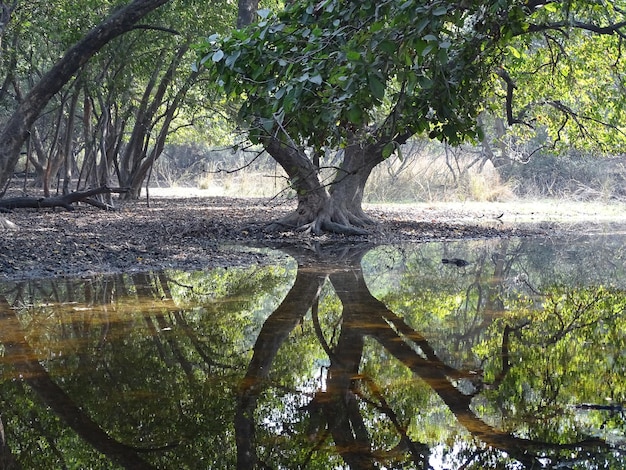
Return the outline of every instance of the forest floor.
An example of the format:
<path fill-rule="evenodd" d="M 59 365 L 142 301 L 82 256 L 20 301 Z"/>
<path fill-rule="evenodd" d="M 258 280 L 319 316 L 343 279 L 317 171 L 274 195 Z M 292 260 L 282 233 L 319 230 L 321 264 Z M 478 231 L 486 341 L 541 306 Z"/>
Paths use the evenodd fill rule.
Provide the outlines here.
<path fill-rule="evenodd" d="M 292 209 L 294 204 L 253 198 L 198 197 L 191 194 L 187 197 L 156 197 L 129 202 L 116 201 L 116 211 L 104 211 L 88 205 L 78 205 L 74 211 L 23 209 L 1 215 L 14 223 L 18 228 L 0 230 L 0 281 L 42 278 L 54 276 L 77 276 L 172 269 L 192 270 L 263 263 L 266 256 L 259 248 L 283 242 L 310 246 L 338 241 L 367 242 L 375 244 L 475 238 L 547 235 L 565 231 L 600 230 L 610 222 L 622 223 L 626 213 L 623 204 L 610 205 L 601 211 L 585 204 L 559 202 L 538 207 L 536 203 L 445 203 L 401 205 L 366 205 L 366 212 L 377 221 L 369 236 L 351 237 L 328 235 L 314 237 L 300 233 L 268 233 L 264 229 L 269 222 Z"/>

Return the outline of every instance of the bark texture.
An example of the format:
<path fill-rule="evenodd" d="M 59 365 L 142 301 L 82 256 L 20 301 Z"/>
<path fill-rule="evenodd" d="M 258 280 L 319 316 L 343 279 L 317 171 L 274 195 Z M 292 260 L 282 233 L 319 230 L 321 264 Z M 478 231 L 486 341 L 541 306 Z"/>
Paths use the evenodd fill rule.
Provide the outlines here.
<path fill-rule="evenodd" d="M 376 145 L 363 146 L 359 144 L 353 144 L 344 149 L 342 164 L 336 170 L 336 175 L 330 183 L 324 184 L 320 179 L 320 170 L 304 151 L 274 138 L 268 138 L 264 143 L 266 151 L 280 164 L 287 174 L 293 189 L 297 192 L 298 203 L 297 210 L 269 226 L 270 230 L 285 230 L 308 231 L 314 234 L 329 232 L 348 235 L 365 235 L 369 232 L 365 228 L 374 222 L 364 213 L 362 207 L 364 188 L 373 168 L 383 160 L 380 148 Z"/>
<path fill-rule="evenodd" d="M 258 0 L 238 0 L 238 7 L 237 28 L 242 28 L 254 22 L 256 18 L 256 12 L 258 9 Z"/>
<path fill-rule="evenodd" d="M 4 199 L 0 199 L 0 211 L 6 210 L 7 211 L 20 208 L 49 208 L 62 207 L 68 210 L 74 210 L 73 204 L 81 201 L 103 209 L 112 209 L 112 208 L 89 198 L 101 194 L 124 193 L 129 190 L 122 188 L 115 188 L 101 187 L 83 191 L 73 192 L 59 196 L 38 198 L 39 197 L 17 197 Z"/>

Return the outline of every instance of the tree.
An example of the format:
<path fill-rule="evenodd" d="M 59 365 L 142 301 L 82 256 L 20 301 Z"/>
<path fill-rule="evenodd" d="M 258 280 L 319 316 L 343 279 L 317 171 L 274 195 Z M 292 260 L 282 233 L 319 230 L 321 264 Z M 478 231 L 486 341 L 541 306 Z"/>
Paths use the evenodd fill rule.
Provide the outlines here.
<path fill-rule="evenodd" d="M 133 29 L 139 20 L 155 9 L 168 2 L 168 0 L 135 0 L 130 3 L 118 9 L 74 44 L 56 64 L 45 73 L 34 87 L 28 92 L 0 131 L 0 188 L 4 187 L 9 180 L 16 164 L 23 145 L 33 124 L 49 101 L 74 75 L 89 59 L 111 40 Z"/>
<path fill-rule="evenodd" d="M 594 35 L 603 35 L 616 64 L 620 61 L 619 42 L 625 35 L 625 10 L 613 3 L 598 5 L 586 1 L 560 3 L 549 0 L 509 1 L 489 3 L 436 1 L 425 4 L 416 0 L 373 2 L 327 0 L 289 2 L 281 13 L 260 10 L 261 20 L 226 37 L 211 35 L 200 52 L 199 62 L 230 98 L 242 100 L 238 115 L 252 142 L 261 144 L 270 156 L 283 167 L 298 198 L 298 209 L 277 222 L 273 227 L 360 235 L 371 221 L 361 208 L 364 186 L 373 168 L 389 157 L 412 136 L 421 134 L 453 144 L 483 137 L 477 122 L 499 82 L 506 91 L 500 102 L 504 102 L 509 124 L 530 121 L 516 118 L 513 99 L 515 83 L 504 67 L 512 57 L 516 59 L 516 71 L 522 74 L 519 47 L 538 48 L 545 39 L 555 46 L 566 44 L 572 30 L 583 42 Z M 558 112 L 580 122 L 573 107 L 554 99 L 542 100 Z M 329 157 L 339 157 L 339 165 L 328 166 Z M 612 122 L 621 115 L 616 107 Z M 603 84 L 612 91 L 617 84 Z M 561 59 L 556 53 L 554 63 Z"/>

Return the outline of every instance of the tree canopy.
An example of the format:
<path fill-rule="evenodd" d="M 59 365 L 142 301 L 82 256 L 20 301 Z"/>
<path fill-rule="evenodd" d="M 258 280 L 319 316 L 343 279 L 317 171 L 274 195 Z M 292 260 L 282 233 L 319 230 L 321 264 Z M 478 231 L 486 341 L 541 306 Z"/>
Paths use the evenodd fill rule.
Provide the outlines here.
<path fill-rule="evenodd" d="M 189 68 L 194 56 L 189 47 L 205 30 L 207 23 L 217 32 L 233 28 L 237 8 L 222 1 L 214 2 L 211 9 L 197 1 L 190 1 L 180 5 L 162 1 L 69 2 L 58 0 L 54 2 L 13 2 L 0 31 L 3 40 L 0 52 L 0 108 L 5 142 L 0 153 L 0 195 L 17 167 L 35 175 L 46 196 L 52 180 L 62 176 L 64 181 L 63 191 L 117 182 L 120 186 L 131 187 L 136 197 L 152 165 L 161 154 L 167 140 L 178 131 L 191 128 L 191 122 L 199 129 L 205 128 L 208 121 L 205 103 L 207 91 Z"/>
<path fill-rule="evenodd" d="M 319 148 L 344 146 L 352 128 L 360 128 L 366 135 L 391 143 L 401 143 L 414 134 L 426 132 L 432 137 L 455 143 L 478 136 L 477 115 L 485 109 L 499 81 L 519 89 L 510 74 L 526 79 L 520 94 L 529 95 L 574 119 L 577 104 L 586 112 L 594 112 L 592 119 L 618 127 L 622 109 L 621 45 L 626 29 L 626 14 L 618 2 L 567 2 L 539 1 L 459 2 L 439 1 L 426 3 L 418 1 L 350 2 L 328 0 L 320 2 L 301 1 L 291 3 L 279 13 L 260 10 L 261 20 L 247 29 L 234 31 L 229 37 L 209 36 L 200 61 L 230 96 L 245 97 L 238 116 L 250 126 L 255 141 L 264 133 L 284 134 L 299 144 L 304 143 Z M 569 87 L 585 86 L 591 93 L 574 105 L 562 99 Z M 524 110 L 511 109 L 509 125 L 522 120 Z M 594 84 L 589 73 L 589 65 L 600 65 L 593 72 Z M 545 97 L 546 88 L 552 88 L 552 102 Z M 606 80 L 614 85 L 608 87 L 599 72 L 607 72 Z M 544 70 L 554 77 L 552 82 L 545 80 Z M 534 84 L 529 82 L 539 76 L 543 81 Z M 386 157 L 393 148 L 390 144 L 384 153 Z M 595 109 L 588 102 L 594 99 Z"/>
<path fill-rule="evenodd" d="M 554 2 L 550 0 L 480 2 L 418 1 L 414 0 L 373 2 L 326 0 L 289 2 L 278 14 L 266 9 L 259 11 L 260 21 L 223 37 L 213 33 L 200 48 L 199 62 L 230 98 L 240 100 L 239 119 L 253 142 L 262 143 L 270 155 L 283 166 L 299 196 L 298 214 L 278 221 L 281 226 L 352 233 L 369 221 L 360 208 L 363 188 L 371 170 L 413 136 L 421 134 L 453 144 L 484 138 L 480 115 L 490 110 L 506 117 L 508 123 L 550 135 L 541 145 L 553 147 L 560 140 L 571 144 L 580 134 L 588 138 L 600 127 L 606 132 L 596 141 L 624 145 L 621 45 L 626 31 L 626 12 L 620 2 Z M 333 155 L 341 161 L 332 180 L 321 175 L 323 157 Z M 589 62 L 599 67 L 592 72 L 584 72 Z M 604 50 L 593 50 L 592 43 Z"/>

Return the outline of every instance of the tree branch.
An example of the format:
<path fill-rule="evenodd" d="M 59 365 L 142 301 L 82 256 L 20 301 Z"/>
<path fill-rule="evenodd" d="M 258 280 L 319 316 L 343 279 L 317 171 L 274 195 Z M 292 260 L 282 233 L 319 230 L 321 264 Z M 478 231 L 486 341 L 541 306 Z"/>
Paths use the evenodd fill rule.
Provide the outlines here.
<path fill-rule="evenodd" d="M 0 211 L 9 211 L 20 208 L 47 208 L 62 207 L 69 211 L 74 210 L 73 203 L 83 201 L 104 209 L 110 209 L 110 206 L 104 206 L 96 201 L 88 201 L 89 198 L 98 194 L 123 193 L 127 192 L 129 188 L 109 188 L 103 185 L 103 187 L 82 191 L 78 191 L 61 196 L 49 197 L 17 197 L 4 199 L 0 199 Z"/>
<path fill-rule="evenodd" d="M 513 116 L 513 96 L 516 86 L 514 82 L 508 73 L 504 68 L 501 67 L 496 70 L 496 74 L 504 80 L 507 86 L 506 103 L 505 102 L 506 110 L 507 122 L 510 127 L 514 124 L 522 124 L 527 126 L 532 129 L 535 129 L 531 124 Z"/>
<path fill-rule="evenodd" d="M 561 30 L 564 28 L 573 28 L 585 30 L 596 33 L 596 34 L 607 35 L 617 34 L 621 37 L 626 38 L 626 32 L 621 30 L 626 27 L 626 21 L 622 21 L 617 23 L 605 26 L 601 26 L 590 23 L 587 23 L 579 21 L 560 21 L 556 22 L 543 24 L 530 24 L 528 28 L 525 32 L 540 32 L 550 30 Z"/>

